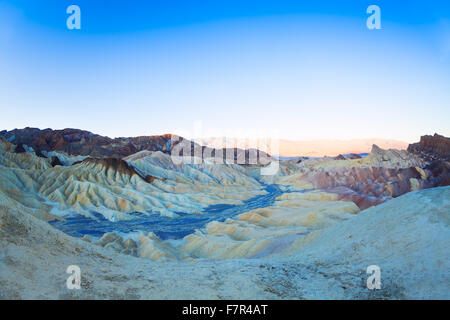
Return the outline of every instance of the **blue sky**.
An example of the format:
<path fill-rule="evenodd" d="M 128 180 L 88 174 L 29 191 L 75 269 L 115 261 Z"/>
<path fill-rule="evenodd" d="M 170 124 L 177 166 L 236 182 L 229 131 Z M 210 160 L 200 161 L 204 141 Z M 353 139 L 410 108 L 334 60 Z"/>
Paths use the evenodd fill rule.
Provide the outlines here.
<path fill-rule="evenodd" d="M 256 131 L 269 134 L 269 129 L 278 131 L 281 138 L 298 139 L 336 138 L 343 139 L 376 137 L 415 141 L 422 135 L 437 132 L 450 137 L 450 1 L 440 1 L 279 1 L 212 0 L 206 1 L 43 1 L 0 1 L 0 129 L 10 129 L 28 126 L 56 129 L 70 127 L 85 129 L 112 137 L 160 134 L 185 130 L 192 131 L 196 122 L 201 121 L 205 136 L 223 133 Z M 382 30 L 368 30 L 366 26 L 366 7 L 376 3 L 381 9 Z M 76 3 L 81 9 L 81 30 L 67 30 L 66 25 L 66 7 Z"/>

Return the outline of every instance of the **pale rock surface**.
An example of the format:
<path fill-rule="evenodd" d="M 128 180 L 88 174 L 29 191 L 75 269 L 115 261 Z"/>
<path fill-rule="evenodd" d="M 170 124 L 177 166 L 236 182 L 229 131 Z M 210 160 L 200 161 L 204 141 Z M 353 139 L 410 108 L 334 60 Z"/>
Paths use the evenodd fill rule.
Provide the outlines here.
<path fill-rule="evenodd" d="M 312 233 L 292 244 L 292 246 L 272 256 L 275 260 L 280 257 L 290 256 L 285 263 L 300 263 L 310 271 L 302 282 L 307 288 L 303 289 L 313 298 L 327 297 L 340 299 L 357 297 L 409 299 L 450 299 L 450 187 L 436 188 L 412 192 L 375 207 L 363 211 L 350 220 L 335 225 L 329 228 Z M 378 265 L 381 269 L 382 290 L 368 291 L 364 288 L 364 283 L 358 283 L 358 274 L 363 275 L 369 265 Z M 341 289 L 324 292 L 324 288 L 320 288 L 321 281 L 332 287 L 341 282 Z M 298 273 L 298 269 L 290 272 Z"/>
<path fill-rule="evenodd" d="M 359 211 L 358 207 L 352 202 L 337 201 L 337 195 L 320 192 L 304 193 L 286 193 L 277 198 L 273 206 L 257 209 L 241 214 L 235 219 L 228 219 L 223 222 L 212 222 L 206 225 L 205 231 L 199 231 L 184 238 L 185 244 L 178 249 L 195 258 L 206 258 L 223 259 L 257 257 L 263 257 L 290 245 L 294 241 L 303 237 L 310 232 L 314 230 L 326 228 L 336 223 L 350 218 Z"/>
<path fill-rule="evenodd" d="M 13 153 L 14 145 L 0 140 L 0 191 L 23 205 L 34 209 L 45 210 L 48 218 L 76 213 L 93 218 L 95 213 L 99 213 L 111 221 L 127 220 L 132 218 L 131 214 L 138 212 L 146 214 L 157 214 L 174 217 L 177 212 L 188 213 L 201 213 L 206 207 L 216 204 L 241 204 L 247 199 L 266 193 L 260 183 L 248 174 L 239 166 L 231 166 L 201 165 L 197 167 L 172 165 L 168 156 L 162 153 L 142 153 L 136 156 L 138 169 L 147 174 L 153 173 L 160 178 L 148 183 L 136 174 L 132 175 L 106 168 L 102 163 L 84 162 L 71 166 L 60 166 L 52 167 L 49 159 L 38 157 L 30 153 Z M 149 155 L 155 155 L 155 160 Z M 134 160 L 130 159 L 132 166 Z"/>
<path fill-rule="evenodd" d="M 190 262 L 169 262 L 163 264 L 116 253 L 83 241 L 74 239 L 52 228 L 48 224 L 13 206 L 0 206 L 0 298 L 9 299 L 354 299 L 450 299 L 449 255 L 450 221 L 450 186 L 426 190 L 416 191 L 364 211 L 348 220 L 309 234 L 261 258 L 216 261 L 212 260 L 199 260 Z M 366 267 L 375 264 L 380 266 L 382 274 L 382 289 L 373 291 L 366 288 Z M 82 273 L 82 290 L 70 290 L 66 288 L 67 270 L 68 265 L 79 265 Z"/>

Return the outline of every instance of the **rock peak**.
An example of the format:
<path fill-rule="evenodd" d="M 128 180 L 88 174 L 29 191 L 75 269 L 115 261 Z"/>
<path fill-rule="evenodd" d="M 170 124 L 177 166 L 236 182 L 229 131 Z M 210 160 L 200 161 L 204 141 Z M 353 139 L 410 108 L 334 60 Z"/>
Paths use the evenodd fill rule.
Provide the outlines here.
<path fill-rule="evenodd" d="M 425 135 L 421 137 L 419 142 L 408 145 L 408 151 L 416 154 L 427 160 L 439 160 L 450 161 L 450 138 L 435 133 L 433 136 L 429 135 Z"/>
<path fill-rule="evenodd" d="M 375 144 L 372 145 L 371 153 L 380 153 L 384 151 L 384 150 L 380 148 L 380 147 Z"/>

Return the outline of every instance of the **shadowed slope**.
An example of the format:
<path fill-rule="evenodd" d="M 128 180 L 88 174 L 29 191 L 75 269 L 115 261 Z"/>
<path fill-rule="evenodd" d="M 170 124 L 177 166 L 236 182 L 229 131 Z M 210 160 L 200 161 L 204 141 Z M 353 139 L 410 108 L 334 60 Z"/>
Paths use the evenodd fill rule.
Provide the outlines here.
<path fill-rule="evenodd" d="M 73 165 L 80 164 L 85 164 L 94 166 L 99 165 L 105 168 L 106 176 L 111 169 L 114 174 L 120 173 L 119 174 L 127 175 L 131 178 L 133 175 L 137 175 L 143 180 L 151 184 L 156 178 L 150 175 L 142 175 L 136 171 L 136 169 L 125 161 L 121 159 L 113 158 L 87 158 L 82 161 L 73 163 Z"/>
<path fill-rule="evenodd" d="M 74 155 L 87 155 L 93 157 L 110 157 L 121 158 L 132 154 L 142 150 L 150 150 L 155 151 L 170 152 L 172 145 L 170 134 L 158 136 L 146 136 L 130 138 L 117 138 L 113 139 L 95 134 L 87 131 L 76 129 L 67 129 L 59 130 L 31 128 L 28 127 L 23 129 L 17 129 L 9 131 L 1 131 L 0 136 L 7 141 L 19 145 L 26 145 L 31 147 L 36 150 L 49 151 L 59 151 Z"/>

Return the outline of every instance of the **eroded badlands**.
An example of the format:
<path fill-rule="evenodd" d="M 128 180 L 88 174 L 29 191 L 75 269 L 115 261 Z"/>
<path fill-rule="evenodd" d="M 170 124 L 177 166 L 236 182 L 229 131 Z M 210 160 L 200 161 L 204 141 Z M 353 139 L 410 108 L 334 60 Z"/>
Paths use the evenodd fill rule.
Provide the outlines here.
<path fill-rule="evenodd" d="M 260 176 L 261 165 L 213 164 L 201 158 L 200 164 L 175 164 L 160 139 L 152 138 L 164 147 L 128 146 L 134 153 L 115 148 L 113 152 L 126 154 L 115 158 L 97 156 L 106 152 L 98 147 L 95 156 L 86 154 L 83 142 L 76 142 L 82 152 L 70 153 L 70 141 L 58 148 L 37 150 L 35 142 L 16 144 L 10 137 L 0 141 L 0 298 L 104 298 L 254 299 L 277 298 L 304 299 L 429 298 L 446 299 L 450 298 L 449 277 L 450 210 L 449 163 L 442 142 L 436 147 L 427 140 L 409 151 L 383 150 L 375 146 L 367 157 L 301 158 L 279 162 L 280 170 L 275 176 Z M 374 291 L 368 290 L 365 284 L 367 265 L 380 265 L 384 288 Z M 69 290 L 65 287 L 66 267 L 75 264 L 82 269 L 82 290 Z M 160 230 L 162 222 L 167 230 L 184 227 L 183 232 L 168 233 Z M 88 225 L 96 225 L 97 234 L 90 232 Z M 72 237 L 56 228 L 77 236 Z"/>

